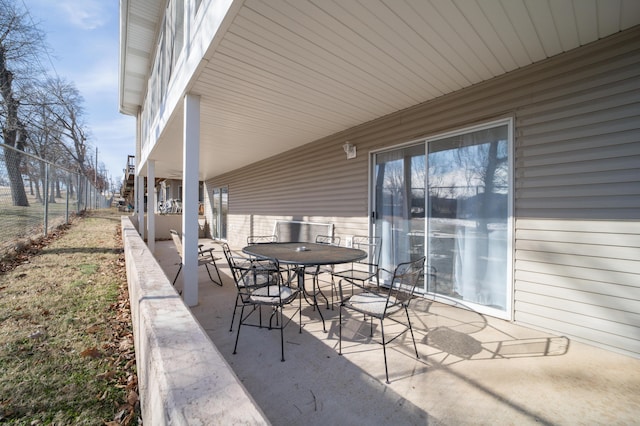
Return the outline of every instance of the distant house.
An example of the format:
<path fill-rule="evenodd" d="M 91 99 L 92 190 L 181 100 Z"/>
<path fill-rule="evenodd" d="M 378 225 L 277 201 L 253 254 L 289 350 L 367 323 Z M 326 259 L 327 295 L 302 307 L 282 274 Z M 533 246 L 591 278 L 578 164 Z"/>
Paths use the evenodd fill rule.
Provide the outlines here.
<path fill-rule="evenodd" d="M 212 235 L 240 247 L 248 235 L 270 233 L 278 219 L 334 223 L 334 233 L 347 242 L 354 235 L 381 235 L 385 269 L 423 253 L 437 273 L 427 278 L 420 292 L 443 301 L 459 301 L 480 312 L 557 333 L 637 357 L 640 346 L 640 2 L 620 0 L 601 2 L 533 2 L 524 0 L 463 2 L 305 1 L 122 0 L 121 9 L 120 111 L 137 117 L 136 171 L 139 177 L 182 179 L 185 229 L 195 229 L 198 180 L 204 182 L 204 210 Z M 185 287 L 186 303 L 197 304 L 197 287 Z"/>

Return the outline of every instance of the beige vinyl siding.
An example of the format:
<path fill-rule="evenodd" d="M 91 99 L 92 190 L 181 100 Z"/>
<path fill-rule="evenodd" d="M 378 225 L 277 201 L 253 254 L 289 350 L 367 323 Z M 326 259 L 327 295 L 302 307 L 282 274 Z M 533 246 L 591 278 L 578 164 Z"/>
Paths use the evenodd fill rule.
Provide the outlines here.
<path fill-rule="evenodd" d="M 344 236 L 368 233 L 369 152 L 468 126 L 507 117 L 515 117 L 514 170 L 514 320 L 631 355 L 640 356 L 640 142 L 640 28 L 637 27 L 604 40 L 409 109 L 398 112 L 208 181 L 206 187 L 229 185 L 229 238 L 242 242 L 250 232 L 271 231 L 276 220 L 304 220 L 335 223 L 335 235 Z M 357 159 L 347 160 L 341 145 L 348 140 L 357 146 Z"/>
<path fill-rule="evenodd" d="M 516 321 L 576 337 L 584 341 L 640 357 L 640 172 L 640 56 L 637 42 L 623 47 L 605 43 L 591 54 L 576 62 L 576 69 L 563 71 L 560 78 L 545 79 L 535 83 L 536 93 L 533 102 L 518 109 L 516 125 L 516 216 L 514 317 Z"/>

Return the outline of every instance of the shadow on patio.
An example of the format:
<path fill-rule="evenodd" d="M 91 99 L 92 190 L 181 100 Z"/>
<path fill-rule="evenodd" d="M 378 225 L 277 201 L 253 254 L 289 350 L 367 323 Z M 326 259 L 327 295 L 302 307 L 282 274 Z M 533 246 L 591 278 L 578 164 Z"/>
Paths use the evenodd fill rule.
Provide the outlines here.
<path fill-rule="evenodd" d="M 225 286 L 220 287 L 210 282 L 204 269 L 200 267 L 199 304 L 191 311 L 252 396 L 273 424 L 341 425 L 376 424 L 576 424 L 633 424 L 640 415 L 640 360 L 628 357 L 482 315 L 472 311 L 419 298 L 412 303 L 411 315 L 420 358 L 416 360 L 408 333 L 387 347 L 391 385 L 384 384 L 384 364 L 381 346 L 369 339 L 369 326 L 358 317 L 347 317 L 343 330 L 343 356 L 338 355 L 338 310 L 321 307 L 327 326 L 327 333 L 323 332 L 318 313 L 303 302 L 303 333 L 298 333 L 297 323 L 285 328 L 285 362 L 280 361 L 280 333 L 249 327 L 242 328 L 237 355 L 232 354 L 236 336 L 237 318 L 232 333 L 229 329 L 236 291 L 224 259 L 219 264 Z M 171 241 L 156 242 L 156 257 L 171 282 L 175 275 L 179 260 Z M 181 278 L 176 285 L 181 288 Z"/>

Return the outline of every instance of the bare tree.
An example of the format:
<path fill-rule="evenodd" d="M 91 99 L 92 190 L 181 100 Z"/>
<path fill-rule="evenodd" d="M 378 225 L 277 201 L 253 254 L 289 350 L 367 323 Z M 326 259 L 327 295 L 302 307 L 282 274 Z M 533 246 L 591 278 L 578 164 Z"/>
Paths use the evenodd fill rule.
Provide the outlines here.
<path fill-rule="evenodd" d="M 74 160 L 82 174 L 86 176 L 91 165 L 88 162 L 87 153 L 88 143 L 87 145 L 88 130 L 84 122 L 83 115 L 84 111 L 82 105 L 84 101 L 74 84 L 59 78 L 49 79 L 46 83 L 47 92 L 51 97 L 51 101 L 48 105 L 49 114 L 59 127 L 61 134 L 62 145 L 69 155 Z"/>
<path fill-rule="evenodd" d="M 24 151 L 28 134 L 25 126 L 20 117 L 20 99 L 19 80 L 27 80 L 33 69 L 33 64 L 37 62 L 36 54 L 42 46 L 42 34 L 27 18 L 26 13 L 17 8 L 12 0 L 0 0 L 0 98 L 1 104 L 0 125 L 2 132 L 3 143 L 18 150 L 6 150 L 5 160 L 9 177 L 13 204 L 17 206 L 29 206 L 20 169 L 23 156 L 19 151 Z"/>
<path fill-rule="evenodd" d="M 46 105 L 48 101 L 46 92 L 39 84 L 36 83 L 22 88 L 23 92 L 29 92 L 22 103 L 21 108 L 22 121 L 29 131 L 25 149 L 39 158 L 54 162 L 49 152 L 54 150 L 54 141 L 55 137 L 54 124 L 48 116 Z M 47 191 L 45 187 L 46 163 L 37 159 L 26 159 L 23 171 L 28 175 L 32 194 L 35 196 L 37 202 L 45 203 L 47 197 Z M 42 186 L 43 192 L 39 191 Z M 35 194 L 33 192 L 35 187 Z"/>

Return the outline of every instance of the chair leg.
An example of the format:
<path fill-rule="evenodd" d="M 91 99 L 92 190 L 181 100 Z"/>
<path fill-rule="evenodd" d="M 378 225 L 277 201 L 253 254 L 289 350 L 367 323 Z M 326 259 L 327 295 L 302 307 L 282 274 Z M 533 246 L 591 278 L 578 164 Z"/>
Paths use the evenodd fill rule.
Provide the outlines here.
<path fill-rule="evenodd" d="M 219 281 L 216 281 L 212 276 L 207 264 L 204 265 L 207 271 L 209 277 L 211 281 L 218 285 L 218 286 L 222 286 L 222 282 L 220 278 L 219 272 L 214 262 L 214 267 L 218 276 Z"/>
<path fill-rule="evenodd" d="M 284 322 L 283 315 L 282 310 L 283 312 L 282 306 L 280 306 L 279 311 L 280 322 L 281 346 L 281 362 L 285 362 L 284 353 Z"/>
<path fill-rule="evenodd" d="M 334 295 L 334 290 L 337 294 L 336 288 L 334 275 L 332 273 L 331 278 L 331 310 L 334 310 L 334 300 L 335 302 Z"/>
<path fill-rule="evenodd" d="M 341 355 L 342 355 L 341 347 L 341 343 L 342 327 L 343 327 L 342 322 L 342 302 L 339 307 L 339 349 L 338 354 Z"/>
<path fill-rule="evenodd" d="M 276 325 L 277 327 L 280 323 L 280 319 L 278 315 L 278 308 L 276 307 L 275 306 L 272 310 L 272 312 L 269 319 L 269 325 L 268 329 L 270 330 L 273 328 L 272 324 L 274 316 L 276 321 Z"/>
<path fill-rule="evenodd" d="M 219 285 L 219 286 L 223 286 L 223 284 L 219 270 L 217 265 L 215 259 L 213 259 L 213 265 L 215 269 L 216 274 L 218 278 L 218 281 L 215 283 Z"/>
<path fill-rule="evenodd" d="M 176 285 L 175 284 L 180 273 L 182 268 L 182 263 L 180 263 L 180 266 L 178 271 L 172 283 L 172 285 Z"/>
<path fill-rule="evenodd" d="M 239 337 L 240 330 L 242 325 L 244 314 L 244 304 L 241 309 L 240 318 L 239 322 L 238 327 L 235 344 L 234 347 L 233 354 L 236 354 L 237 352 L 237 348 Z"/>
<path fill-rule="evenodd" d="M 234 308 L 232 316 L 232 320 L 230 326 L 229 332 L 232 332 L 232 327 L 234 322 L 237 309 L 238 305 L 238 301 L 240 297 L 240 294 L 238 293 L 235 300 Z"/>
<path fill-rule="evenodd" d="M 413 343 L 415 352 L 416 354 L 416 358 L 419 359 L 419 355 L 418 353 L 416 344 L 413 331 L 412 332 L 412 328 L 409 316 L 407 307 L 405 305 L 405 311 L 409 328 L 410 333 L 412 338 Z"/>
<path fill-rule="evenodd" d="M 382 339 L 383 351 L 385 367 L 386 383 L 390 384 L 388 373 L 387 361 L 386 354 L 386 345 L 384 331 L 383 319 L 381 319 L 381 329 Z"/>

